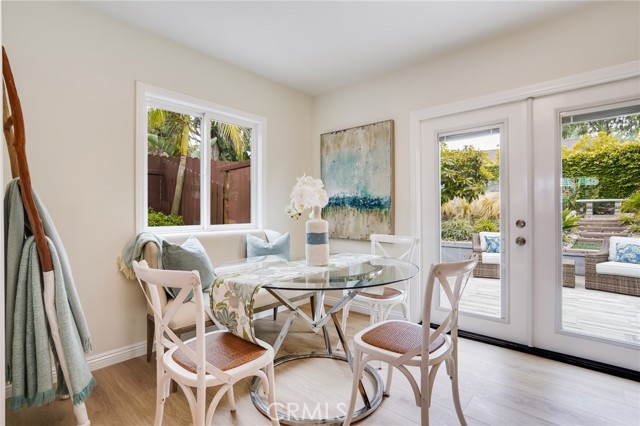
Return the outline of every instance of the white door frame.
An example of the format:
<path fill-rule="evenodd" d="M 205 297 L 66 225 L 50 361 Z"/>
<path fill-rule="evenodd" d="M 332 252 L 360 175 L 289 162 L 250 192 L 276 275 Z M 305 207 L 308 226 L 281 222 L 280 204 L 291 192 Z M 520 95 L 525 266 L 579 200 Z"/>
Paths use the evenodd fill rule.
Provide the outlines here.
<path fill-rule="evenodd" d="M 435 118 L 518 101 L 522 101 L 533 98 L 635 77 L 640 76 L 640 60 L 592 71 L 542 83 L 439 106 L 419 110 L 410 113 L 410 158 L 413 160 L 410 165 L 410 193 L 414 195 L 411 200 L 411 234 L 421 236 L 421 245 L 418 249 L 418 257 L 420 264 L 419 282 L 423 283 L 427 276 L 430 265 L 438 260 L 433 250 L 427 242 L 440 238 L 433 228 L 423 223 L 423 195 L 426 189 L 422 187 L 424 169 L 420 166 L 424 147 L 421 131 L 423 121 Z M 410 297 L 412 320 L 417 321 L 421 320 L 420 316 L 423 297 L 423 286 L 410 288 Z"/>

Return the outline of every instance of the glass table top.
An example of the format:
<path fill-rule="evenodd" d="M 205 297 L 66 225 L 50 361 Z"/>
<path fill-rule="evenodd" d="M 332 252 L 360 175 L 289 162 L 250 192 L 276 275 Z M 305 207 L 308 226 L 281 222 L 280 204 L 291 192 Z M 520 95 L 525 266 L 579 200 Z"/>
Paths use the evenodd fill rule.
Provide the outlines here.
<path fill-rule="evenodd" d="M 261 283 L 263 288 L 282 290 L 343 290 L 379 287 L 410 279 L 418 273 L 418 267 L 414 264 L 396 259 L 365 254 L 344 253 L 331 255 L 329 266 L 308 266 L 305 260 L 288 261 L 276 256 L 266 256 L 242 259 L 234 262 L 227 263 L 215 268 L 216 274 L 220 277 L 228 277 L 238 282 Z"/>

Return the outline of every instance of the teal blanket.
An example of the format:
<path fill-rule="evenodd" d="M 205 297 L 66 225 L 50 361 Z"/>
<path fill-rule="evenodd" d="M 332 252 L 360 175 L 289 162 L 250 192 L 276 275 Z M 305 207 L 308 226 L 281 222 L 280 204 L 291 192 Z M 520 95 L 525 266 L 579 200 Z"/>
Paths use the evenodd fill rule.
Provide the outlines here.
<path fill-rule="evenodd" d="M 62 242 L 46 209 L 34 192 L 34 200 L 44 227 L 54 266 L 54 270 L 45 274 L 44 281 L 33 237 L 27 232 L 29 225 L 26 221 L 18 182 L 15 178 L 7 187 L 4 200 L 5 214 L 5 265 L 6 269 L 5 284 L 5 329 L 6 343 L 5 347 L 6 377 L 13 385 L 12 407 L 16 410 L 25 405 L 36 406 L 52 401 L 54 397 L 51 362 L 49 354 L 51 341 L 48 331 L 50 327 L 44 307 L 42 287 L 47 282 L 54 286 L 55 319 L 60 333 L 60 347 L 54 347 L 53 351 L 58 372 L 57 395 L 71 395 L 74 405 L 87 399 L 95 383 L 83 353 L 91 352 L 91 337 L 75 286 L 68 258 Z M 61 362 L 67 366 L 69 375 L 65 378 L 60 369 Z"/>
<path fill-rule="evenodd" d="M 121 255 L 117 259 L 117 264 L 121 272 L 130 280 L 135 280 L 136 276 L 132 268 L 133 259 L 138 261 L 142 259 L 144 247 L 148 242 L 155 242 L 158 248 L 158 268 L 162 270 L 162 258 L 161 254 L 163 238 L 151 233 L 143 232 L 132 238 L 126 245 L 123 250 Z"/>

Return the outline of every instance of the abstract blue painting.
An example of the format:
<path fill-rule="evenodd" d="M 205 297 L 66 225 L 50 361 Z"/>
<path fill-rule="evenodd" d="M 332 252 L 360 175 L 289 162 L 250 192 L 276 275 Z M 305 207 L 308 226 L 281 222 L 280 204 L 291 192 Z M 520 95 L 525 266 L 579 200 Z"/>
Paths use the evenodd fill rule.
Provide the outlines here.
<path fill-rule="evenodd" d="M 322 215 L 329 223 L 329 233 L 331 238 L 362 240 L 368 240 L 371 233 L 393 234 L 393 141 L 394 125 L 393 120 L 381 122 L 329 133 L 321 134 L 321 177 L 329 197 L 328 205 L 322 210 Z"/>

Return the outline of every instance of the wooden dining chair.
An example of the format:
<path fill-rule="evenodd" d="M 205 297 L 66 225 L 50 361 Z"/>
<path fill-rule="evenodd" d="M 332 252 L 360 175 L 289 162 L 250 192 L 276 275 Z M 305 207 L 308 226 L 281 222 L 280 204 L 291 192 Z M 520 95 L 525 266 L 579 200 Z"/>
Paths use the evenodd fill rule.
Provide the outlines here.
<path fill-rule="evenodd" d="M 263 385 L 263 392 L 267 394 L 270 409 L 269 413 L 272 425 L 279 425 L 275 402 L 274 369 L 274 350 L 269 344 L 256 339 L 254 344 L 225 330 L 221 330 L 205 333 L 205 314 L 201 282 L 198 271 L 184 271 L 162 270 L 149 268 L 144 260 L 140 263 L 133 261 L 133 268 L 140 285 L 147 283 L 149 291 L 148 302 L 151 306 L 155 317 L 155 335 L 161 337 L 156 339 L 157 387 L 155 426 L 161 426 L 163 417 L 165 400 L 170 396 L 169 386 L 172 379 L 180 386 L 186 396 L 191 412 L 194 426 L 211 425 L 214 412 L 222 396 L 227 392 L 232 412 L 236 409 L 233 392 L 233 384 L 246 377 L 259 376 Z M 191 291 L 196 305 L 195 314 L 196 336 L 184 342 L 168 327 L 171 319 Z M 159 293 L 164 292 L 166 287 L 179 288 L 179 292 L 175 299 L 177 303 L 162 313 Z M 206 389 L 215 386 L 219 386 L 207 409 L 206 398 Z"/>
<path fill-rule="evenodd" d="M 432 267 L 428 278 L 423 311 L 423 325 L 397 320 L 391 320 L 372 325 L 356 334 L 354 338 L 354 369 L 352 389 L 348 411 L 343 426 L 348 426 L 352 421 L 358 390 L 358 383 L 368 362 L 378 360 L 389 363 L 385 393 L 389 396 L 393 369 L 397 368 L 409 381 L 414 392 L 416 405 L 421 407 L 421 424 L 425 426 L 429 424 L 429 409 L 434 381 L 439 367 L 444 361 L 451 380 L 453 400 L 460 425 L 466 425 L 459 397 L 458 382 L 458 307 L 460 298 L 471 274 L 477 263 L 477 255 L 473 255 L 471 259 L 463 261 L 437 264 Z M 436 330 L 430 328 L 432 302 L 434 297 L 436 284 L 440 286 L 442 292 L 449 301 L 450 307 L 445 318 Z M 418 366 L 420 373 L 419 383 L 406 366 Z"/>
<path fill-rule="evenodd" d="M 365 290 L 361 292 L 348 302 L 344 306 L 342 310 L 342 320 L 341 325 L 343 332 L 345 332 L 350 309 L 354 302 L 366 303 L 369 309 L 370 324 L 374 324 L 386 320 L 394 307 L 400 306 L 404 317 L 408 322 L 410 319 L 410 313 L 409 306 L 407 302 L 408 288 L 409 281 L 403 281 L 394 286 L 385 286 L 381 293 Z M 411 236 L 407 236 L 380 234 L 370 234 L 371 248 L 371 254 L 394 258 L 412 263 L 416 247 L 419 242 L 419 238 Z M 340 343 L 338 343 L 337 350 L 341 349 Z"/>

